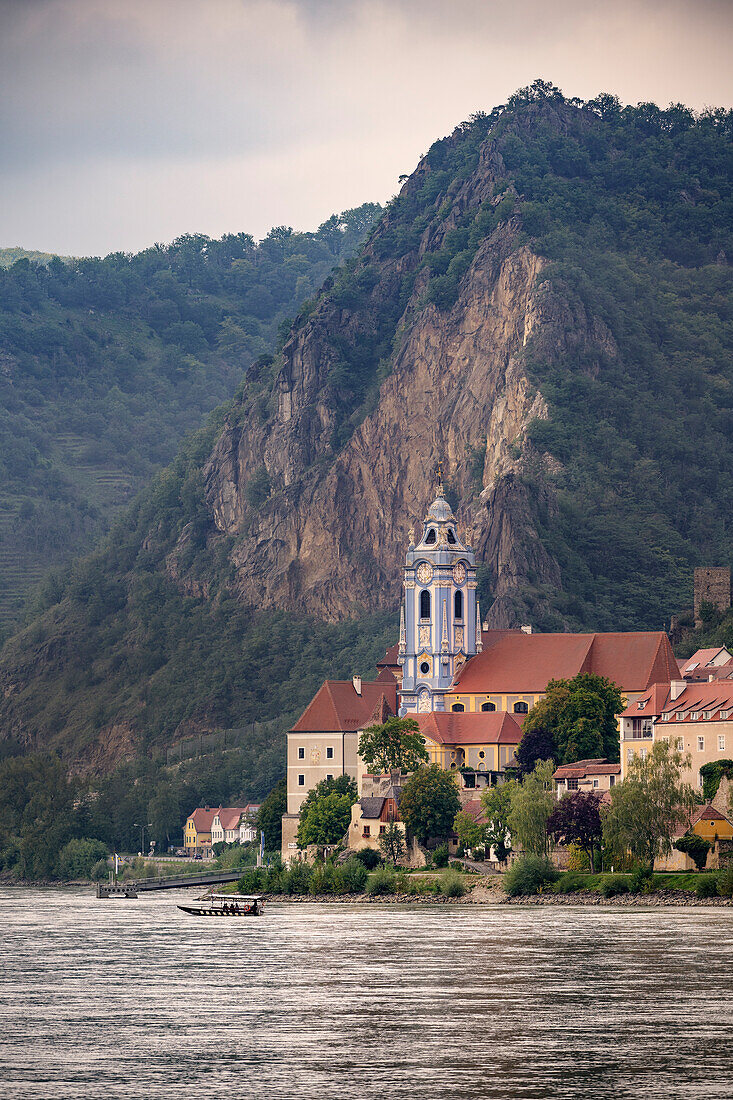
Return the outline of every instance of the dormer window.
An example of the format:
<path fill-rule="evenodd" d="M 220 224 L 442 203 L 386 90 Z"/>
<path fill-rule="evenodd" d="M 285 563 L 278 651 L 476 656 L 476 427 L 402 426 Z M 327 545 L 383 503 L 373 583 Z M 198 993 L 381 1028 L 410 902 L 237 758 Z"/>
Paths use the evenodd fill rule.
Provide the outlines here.
<path fill-rule="evenodd" d="M 639 700 L 637 704 L 637 708 L 640 710 L 644 709 L 646 702 L 645 700 Z"/>
<path fill-rule="evenodd" d="M 428 545 L 436 544 L 436 531 L 434 528 L 430 528 L 424 542 Z"/>
<path fill-rule="evenodd" d="M 449 544 L 456 544 L 457 540 L 453 529 L 449 527 L 447 530 L 447 540 Z"/>

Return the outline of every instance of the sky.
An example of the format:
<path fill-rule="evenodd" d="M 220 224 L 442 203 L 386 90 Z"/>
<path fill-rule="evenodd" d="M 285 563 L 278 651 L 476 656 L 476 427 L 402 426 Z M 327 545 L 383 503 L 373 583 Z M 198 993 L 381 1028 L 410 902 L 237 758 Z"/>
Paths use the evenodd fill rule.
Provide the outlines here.
<path fill-rule="evenodd" d="M 0 247 L 16 246 L 79 256 L 138 250 L 188 232 L 249 232 L 259 239 L 275 224 L 313 230 L 332 213 L 370 201 L 386 202 L 431 144 L 472 113 L 505 102 L 512 91 L 540 77 L 559 85 L 566 95 L 588 98 L 607 90 L 627 101 L 683 102 L 696 109 L 733 105 L 732 0 L 340 0 L 0 0 Z"/>

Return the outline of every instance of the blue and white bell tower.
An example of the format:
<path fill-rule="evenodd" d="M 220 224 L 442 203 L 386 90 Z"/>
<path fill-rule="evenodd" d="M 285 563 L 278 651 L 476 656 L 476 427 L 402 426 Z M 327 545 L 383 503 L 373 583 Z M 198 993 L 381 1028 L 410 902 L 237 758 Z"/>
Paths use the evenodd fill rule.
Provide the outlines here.
<path fill-rule="evenodd" d="M 453 512 L 444 495 L 441 477 L 439 472 L 436 498 L 431 505 L 424 522 L 422 538 L 408 549 L 404 573 L 405 596 L 401 616 L 398 660 L 403 669 L 400 715 L 445 710 L 444 696 L 455 676 L 467 659 L 481 650 L 481 628 L 477 596 L 475 554 L 458 539 Z"/>

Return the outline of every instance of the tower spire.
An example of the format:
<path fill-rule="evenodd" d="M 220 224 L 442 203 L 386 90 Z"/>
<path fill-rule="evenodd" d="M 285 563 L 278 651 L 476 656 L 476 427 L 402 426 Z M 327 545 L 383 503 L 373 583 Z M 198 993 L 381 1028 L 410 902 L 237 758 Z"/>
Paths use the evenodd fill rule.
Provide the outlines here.
<path fill-rule="evenodd" d="M 442 464 L 442 459 L 438 461 L 436 472 L 436 497 L 444 497 L 443 477 Z"/>
<path fill-rule="evenodd" d="M 481 621 L 478 594 L 476 597 L 476 617 L 475 638 L 476 652 L 481 653 L 483 648 L 482 639 L 482 625 Z"/>

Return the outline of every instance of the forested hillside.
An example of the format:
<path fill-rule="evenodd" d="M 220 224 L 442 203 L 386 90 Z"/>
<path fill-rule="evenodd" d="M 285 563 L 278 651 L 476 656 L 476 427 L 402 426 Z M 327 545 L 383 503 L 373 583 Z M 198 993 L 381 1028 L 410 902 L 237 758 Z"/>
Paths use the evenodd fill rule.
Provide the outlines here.
<path fill-rule="evenodd" d="M 233 394 L 248 366 L 275 351 L 278 325 L 295 315 L 301 302 L 317 289 L 331 269 L 355 251 L 380 209 L 369 204 L 333 217 L 312 234 L 274 228 L 260 244 L 243 232 L 216 240 L 194 234 L 134 255 L 114 254 L 103 259 L 63 260 L 41 254 L 21 257 L 0 273 L 0 637 L 18 618 L 27 589 L 49 568 L 88 548 L 110 520 L 159 467 L 172 459 L 186 433 L 199 427 L 206 413 Z M 19 249 L 5 249 L 0 256 L 10 260 Z"/>
<path fill-rule="evenodd" d="M 0 729 L 21 747 L 56 747 L 80 770 L 99 771 L 199 730 L 287 716 L 304 703 L 321 676 L 365 672 L 397 625 L 401 563 L 409 529 L 430 499 L 435 461 L 442 458 L 453 505 L 481 560 L 481 609 L 493 624 L 616 630 L 659 627 L 689 601 L 693 565 L 729 563 L 732 449 L 731 266 L 733 114 L 714 110 L 697 117 L 682 107 L 622 106 L 610 95 L 582 104 L 539 82 L 488 115 L 478 114 L 431 148 L 354 257 L 304 306 L 273 360 L 260 360 L 238 392 L 119 519 L 100 550 L 48 582 L 29 626 L 7 644 L 0 659 Z M 269 772 L 281 746 L 275 737 L 258 751 Z M 165 318 L 182 340 L 200 320 Z M 255 758 L 247 791 L 263 792 Z"/>

